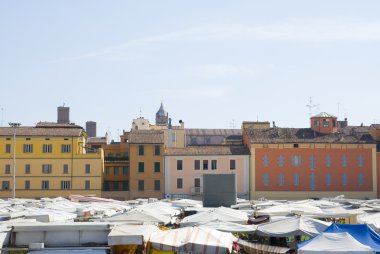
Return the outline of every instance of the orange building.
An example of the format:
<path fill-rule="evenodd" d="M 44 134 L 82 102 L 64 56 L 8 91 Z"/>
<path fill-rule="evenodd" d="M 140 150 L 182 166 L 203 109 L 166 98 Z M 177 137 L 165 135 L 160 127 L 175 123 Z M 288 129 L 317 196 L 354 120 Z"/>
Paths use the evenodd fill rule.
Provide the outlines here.
<path fill-rule="evenodd" d="M 130 134 L 129 144 L 130 158 L 130 199 L 143 198 L 163 198 L 164 194 L 164 173 L 163 175 L 164 167 L 163 165 L 164 161 L 163 157 L 164 149 L 164 132 L 159 130 L 132 130 Z"/>
<path fill-rule="evenodd" d="M 257 198 L 261 197 L 295 199 L 324 197 L 342 195 L 354 198 L 376 198 L 378 193 L 377 180 L 377 165 L 376 142 L 368 132 L 368 127 L 352 127 L 338 128 L 336 117 L 326 113 L 322 113 L 311 118 L 311 128 L 280 128 L 276 127 L 260 128 L 249 127 L 244 129 L 243 138 L 245 144 L 250 148 L 251 156 L 251 198 Z"/>

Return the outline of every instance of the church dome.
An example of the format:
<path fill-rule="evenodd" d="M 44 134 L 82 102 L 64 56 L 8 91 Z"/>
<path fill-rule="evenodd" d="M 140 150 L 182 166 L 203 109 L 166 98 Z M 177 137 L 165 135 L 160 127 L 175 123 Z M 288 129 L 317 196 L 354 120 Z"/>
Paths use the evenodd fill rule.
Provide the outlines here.
<path fill-rule="evenodd" d="M 167 116 L 167 112 L 165 111 L 163 107 L 163 103 L 161 101 L 161 105 L 159 109 L 156 114 L 156 116 L 162 116 L 160 117 L 164 116 Z"/>

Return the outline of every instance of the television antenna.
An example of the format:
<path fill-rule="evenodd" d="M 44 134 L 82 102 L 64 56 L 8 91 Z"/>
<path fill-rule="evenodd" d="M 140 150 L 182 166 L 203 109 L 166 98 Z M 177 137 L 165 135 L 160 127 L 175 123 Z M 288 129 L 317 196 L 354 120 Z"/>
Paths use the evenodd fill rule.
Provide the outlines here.
<path fill-rule="evenodd" d="M 307 108 L 309 108 L 309 114 L 310 118 L 312 116 L 312 112 L 313 108 L 314 108 L 318 107 L 319 110 L 319 106 L 320 105 L 313 104 L 312 97 L 309 97 L 309 104 L 306 105 Z"/>
<path fill-rule="evenodd" d="M 4 115 L 4 109 L 5 108 L 1 107 L 1 127 L 3 127 Z"/>
<path fill-rule="evenodd" d="M 231 129 L 235 129 L 236 127 L 235 121 L 233 118 L 232 121 L 230 123 L 230 127 Z"/>

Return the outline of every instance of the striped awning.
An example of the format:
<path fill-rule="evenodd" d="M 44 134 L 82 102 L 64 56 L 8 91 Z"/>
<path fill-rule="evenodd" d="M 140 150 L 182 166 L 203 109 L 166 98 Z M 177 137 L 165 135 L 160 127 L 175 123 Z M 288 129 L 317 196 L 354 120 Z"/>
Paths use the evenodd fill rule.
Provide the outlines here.
<path fill-rule="evenodd" d="M 246 253 L 251 254 L 283 254 L 287 253 L 290 249 L 289 248 L 274 246 L 261 244 L 248 242 L 243 240 L 239 239 L 237 243 L 241 246 Z"/>

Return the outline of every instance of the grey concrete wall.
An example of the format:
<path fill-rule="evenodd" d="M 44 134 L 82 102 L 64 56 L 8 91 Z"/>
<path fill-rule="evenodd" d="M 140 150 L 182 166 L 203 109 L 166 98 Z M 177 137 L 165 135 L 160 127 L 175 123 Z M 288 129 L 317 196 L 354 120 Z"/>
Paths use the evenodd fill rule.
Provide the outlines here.
<path fill-rule="evenodd" d="M 235 174 L 204 174 L 203 177 L 203 207 L 218 207 L 222 206 L 229 207 L 236 204 L 237 198 L 236 183 Z"/>

